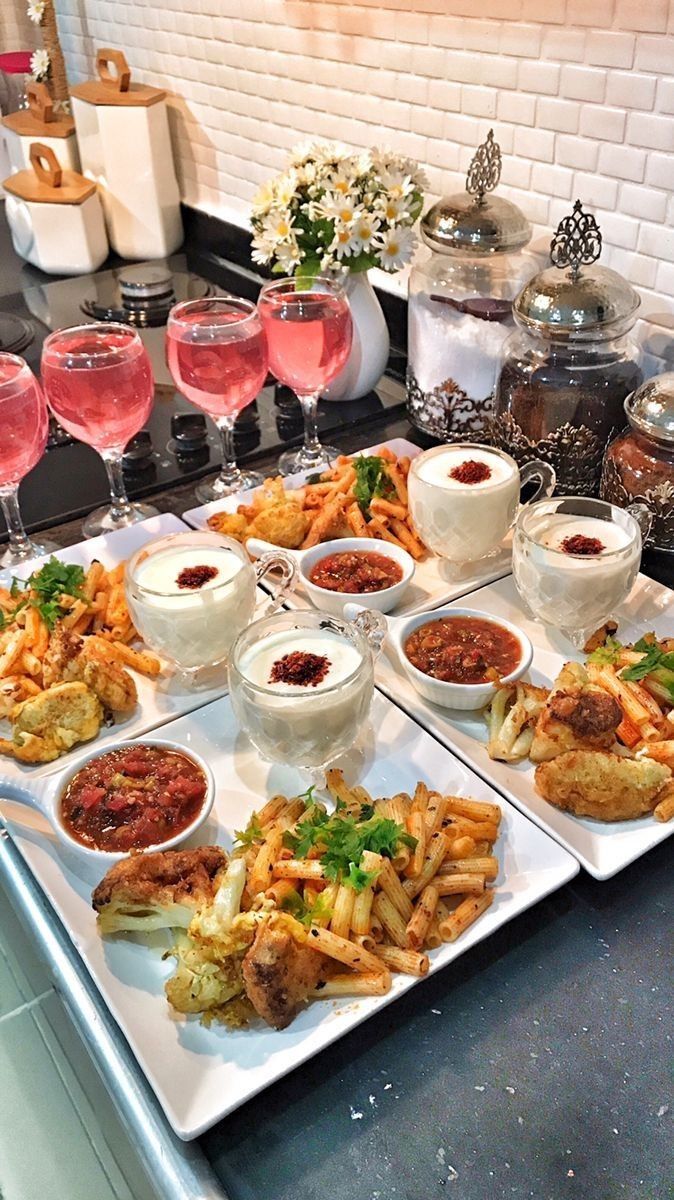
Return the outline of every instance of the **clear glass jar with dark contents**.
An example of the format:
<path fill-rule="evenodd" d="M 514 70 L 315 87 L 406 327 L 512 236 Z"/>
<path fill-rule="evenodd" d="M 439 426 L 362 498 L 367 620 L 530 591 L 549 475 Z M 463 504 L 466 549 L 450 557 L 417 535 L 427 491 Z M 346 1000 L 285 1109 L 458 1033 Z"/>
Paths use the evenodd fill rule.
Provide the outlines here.
<path fill-rule="evenodd" d="M 651 548 L 674 554 L 674 373 L 666 373 L 649 380 L 628 397 L 624 405 L 629 425 L 612 442 L 606 452 L 601 481 L 601 497 L 623 508 L 636 501 L 644 504 L 650 512 L 652 523 L 646 544 Z"/>
<path fill-rule="evenodd" d="M 521 463 L 537 457 L 552 464 L 557 474 L 557 494 L 598 495 L 605 445 L 623 428 L 623 401 L 643 382 L 638 349 L 629 336 L 640 300 L 633 288 L 616 272 L 596 265 L 581 271 L 581 263 L 591 263 L 598 255 L 602 240 L 592 217 L 577 203 L 573 216 L 561 224 L 552 243 L 553 266 L 533 277 L 516 298 L 513 311 L 517 328 L 505 342 L 490 431 L 491 440 Z M 580 241 L 579 226 L 584 237 L 595 236 L 595 244 Z M 555 252 L 561 238 L 563 253 Z"/>

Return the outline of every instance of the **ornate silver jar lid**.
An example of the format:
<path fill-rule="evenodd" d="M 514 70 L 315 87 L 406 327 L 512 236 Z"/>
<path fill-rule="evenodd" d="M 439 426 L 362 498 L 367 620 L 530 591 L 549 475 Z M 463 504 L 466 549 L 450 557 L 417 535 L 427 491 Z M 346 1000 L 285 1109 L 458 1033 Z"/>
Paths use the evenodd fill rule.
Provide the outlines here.
<path fill-rule="evenodd" d="M 628 396 L 624 402 L 625 412 L 632 427 L 646 436 L 674 445 L 674 372 L 668 372 L 654 377 L 648 380 Z"/>
<path fill-rule="evenodd" d="M 555 336 L 582 337 L 591 335 L 602 340 L 617 336 L 630 328 L 641 301 L 634 288 L 619 274 L 611 269 L 593 265 L 600 257 L 602 245 L 601 233 L 593 215 L 583 211 L 582 203 L 577 199 L 572 214 L 561 221 L 551 242 L 550 255 L 553 266 L 536 275 L 526 284 L 514 302 L 515 318 L 524 326 Z"/>
<path fill-rule="evenodd" d="M 501 151 L 490 129 L 487 139 L 477 150 L 471 162 L 466 180 L 465 191 L 442 199 L 430 208 L 420 223 L 422 238 L 432 250 L 445 254 L 484 256 L 500 253 L 517 251 L 528 243 L 532 234 L 531 226 L 522 212 L 516 205 L 504 199 L 490 195 L 498 184 L 501 172 Z"/>

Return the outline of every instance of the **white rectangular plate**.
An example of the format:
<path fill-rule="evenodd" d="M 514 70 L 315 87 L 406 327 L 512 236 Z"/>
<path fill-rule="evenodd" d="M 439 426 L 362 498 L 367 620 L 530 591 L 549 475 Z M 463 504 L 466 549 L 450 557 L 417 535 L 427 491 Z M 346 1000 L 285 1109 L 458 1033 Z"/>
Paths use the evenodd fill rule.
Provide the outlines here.
<path fill-rule="evenodd" d="M 499 554 L 467 569 L 458 576 L 453 576 L 448 563 L 437 556 L 430 554 L 416 565 L 415 577 L 404 598 L 393 611 L 397 616 L 409 615 L 444 604 L 509 573 L 511 554 L 511 539 L 509 535 Z M 257 488 L 191 509 L 183 514 L 183 520 L 196 528 L 206 528 L 209 517 L 217 512 L 235 512 L 239 505 L 249 503 Z M 358 451 L 360 455 L 374 454 L 380 447 L 387 447 L 398 456 L 417 457 L 421 448 L 406 440 L 398 437 Z M 311 603 L 301 584 L 292 600 L 292 607 L 309 608 Z M 289 476 L 285 482 L 288 489 L 299 488 L 305 483 L 309 473 L 305 472 Z"/>
<path fill-rule="evenodd" d="M 157 934 L 152 945 L 142 937 L 100 939 L 90 902 L 90 889 L 66 869 L 53 838 L 39 815 L 6 802 L 2 807 L 17 845 L 56 909 L 144 1071 L 176 1133 L 185 1140 L 196 1136 L 273 1082 L 279 1079 L 414 985 L 414 978 L 398 975 L 389 996 L 311 1003 L 286 1030 L 278 1033 L 259 1023 L 249 1030 L 231 1031 L 221 1026 L 202 1027 L 197 1017 L 182 1018 L 172 1015 L 162 991 L 173 966 L 160 958 L 170 939 Z M 199 840 L 231 845 L 233 830 L 244 828 L 252 811 L 274 793 L 295 794 L 307 784 L 295 770 L 266 765 L 238 729 L 227 697 L 164 727 L 163 735 L 203 755 L 211 765 L 218 785 L 214 812 Z M 377 796 L 412 789 L 419 778 L 445 791 L 494 801 L 494 791 L 380 693 L 375 693 L 370 721 L 344 765 L 349 781 L 359 780 Z M 438 970 L 573 877 L 579 864 L 562 848 L 505 801 L 502 832 L 495 849 L 501 863 L 495 900 L 489 911 L 454 944 L 447 944 L 432 954 L 432 970 Z"/>
<path fill-rule="evenodd" d="M 76 745 L 71 752 L 54 761 L 40 766 L 24 764 L 5 756 L 0 757 L 0 774 L 17 778 L 35 778 L 59 770 L 75 756 L 91 745 L 104 747 L 107 742 L 143 733 L 211 701 L 226 691 L 226 685 L 200 690 L 188 690 L 170 670 L 153 680 L 131 669 L 138 688 L 138 703 L 133 713 L 108 728 L 103 726 L 95 742 Z M 132 555 L 144 543 L 154 538 L 188 530 L 183 521 L 172 514 L 162 514 L 148 520 L 118 531 L 79 543 L 56 552 L 56 557 L 70 564 L 80 564 L 86 569 L 95 560 L 102 562 L 106 568 L 112 568 Z M 26 578 L 51 556 L 31 560 L 0 576 L 0 583 L 7 584 L 12 574 L 19 578 Z M 9 721 L 0 720 L 0 732 L 4 737 L 12 736 Z"/>
<path fill-rule="evenodd" d="M 607 880 L 674 832 L 674 821 L 662 824 L 650 816 L 633 821 L 605 823 L 569 815 L 548 803 L 534 789 L 534 766 L 527 761 L 516 765 L 493 761 L 486 753 L 487 729 L 481 713 L 462 713 L 431 704 L 419 695 L 401 668 L 391 647 L 386 648 L 377 664 L 376 684 L 424 727 L 498 789 L 508 799 L 570 851 L 590 874 L 601 880 Z M 534 646 L 534 658 L 529 677 L 535 685 L 550 687 L 566 660 L 584 660 L 561 635 L 549 630 L 525 613 L 511 576 L 472 593 L 470 607 L 513 622 L 528 634 Z M 619 621 L 618 638 L 629 643 L 653 628 L 661 636 L 674 637 L 674 592 L 640 574 L 626 605 L 615 616 Z"/>

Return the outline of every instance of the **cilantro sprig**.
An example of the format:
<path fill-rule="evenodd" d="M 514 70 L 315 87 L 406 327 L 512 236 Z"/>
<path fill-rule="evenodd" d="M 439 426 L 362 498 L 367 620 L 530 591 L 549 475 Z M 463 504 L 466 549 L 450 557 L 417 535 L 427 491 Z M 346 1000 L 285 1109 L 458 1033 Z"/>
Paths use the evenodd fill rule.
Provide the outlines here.
<path fill-rule="evenodd" d="M 35 571 L 24 581 L 14 577 L 10 589 L 10 596 L 18 602 L 13 610 L 6 612 L 0 612 L 0 629 L 12 622 L 20 611 L 27 607 L 36 609 L 50 630 L 54 628 L 56 622 L 70 611 L 70 604 L 62 602 L 62 596 L 81 598 L 85 577 L 85 570 L 79 565 L 65 563 L 53 556 L 39 571 Z"/>
<path fill-rule="evenodd" d="M 235 848 L 248 848 L 256 844 L 264 842 L 264 833 L 259 822 L 258 813 L 253 814 L 244 830 L 235 830 Z"/>
<path fill-rule="evenodd" d="M 389 818 L 380 817 L 372 814 L 372 806 L 364 806 L 358 818 L 338 811 L 330 816 L 322 805 L 314 804 L 294 831 L 285 831 L 283 845 L 292 851 L 295 857 L 305 857 L 315 846 L 319 851 L 319 857 L 328 880 L 341 882 L 360 893 L 376 876 L 364 870 L 362 863 L 363 854 L 368 850 L 392 859 L 401 844 L 414 848 L 417 842 L 404 828 Z"/>
<path fill-rule="evenodd" d="M 661 685 L 665 686 L 674 704 L 674 652 L 661 650 L 657 643 L 648 636 L 639 640 L 634 646 L 635 651 L 642 653 L 642 658 L 637 662 L 629 665 L 620 673 L 624 680 L 639 681 L 651 674 Z"/>
<path fill-rule="evenodd" d="M 588 662 L 594 663 L 598 665 L 616 665 L 619 660 L 620 653 L 623 648 L 622 644 L 616 639 L 612 637 L 608 637 L 604 645 L 598 647 L 588 655 Z"/>
<path fill-rule="evenodd" d="M 363 513 L 367 513 L 371 500 L 375 497 L 385 497 L 395 490 L 392 483 L 387 474 L 385 460 L 378 456 L 355 456 L 352 461 L 356 474 L 356 481 L 353 488 L 355 497 Z"/>

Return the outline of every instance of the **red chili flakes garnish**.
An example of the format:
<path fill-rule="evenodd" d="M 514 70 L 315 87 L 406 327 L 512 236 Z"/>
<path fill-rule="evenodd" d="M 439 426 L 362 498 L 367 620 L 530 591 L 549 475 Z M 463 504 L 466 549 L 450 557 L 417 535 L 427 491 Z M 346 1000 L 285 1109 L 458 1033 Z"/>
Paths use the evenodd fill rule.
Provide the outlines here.
<path fill-rule="evenodd" d="M 599 538 L 586 536 L 581 534 L 576 534 L 565 538 L 560 545 L 560 549 L 565 553 L 575 555 L 590 556 L 599 554 L 606 548 Z"/>
<path fill-rule="evenodd" d="M 492 473 L 491 469 L 486 463 L 475 460 L 468 459 L 457 466 L 450 471 L 450 477 L 464 484 L 474 484 L 483 482 L 490 478 Z"/>
<path fill-rule="evenodd" d="M 179 588 L 184 589 L 191 589 L 195 590 L 200 588 L 218 575 L 218 569 L 212 566 L 206 565 L 196 565 L 198 566 L 184 568 L 179 574 L 176 581 Z"/>
<path fill-rule="evenodd" d="M 285 655 L 280 659 L 273 663 L 270 676 L 269 682 L 274 683 L 282 682 L 294 685 L 315 687 L 325 678 L 331 665 L 330 661 L 326 656 L 305 652 L 295 651 Z"/>

